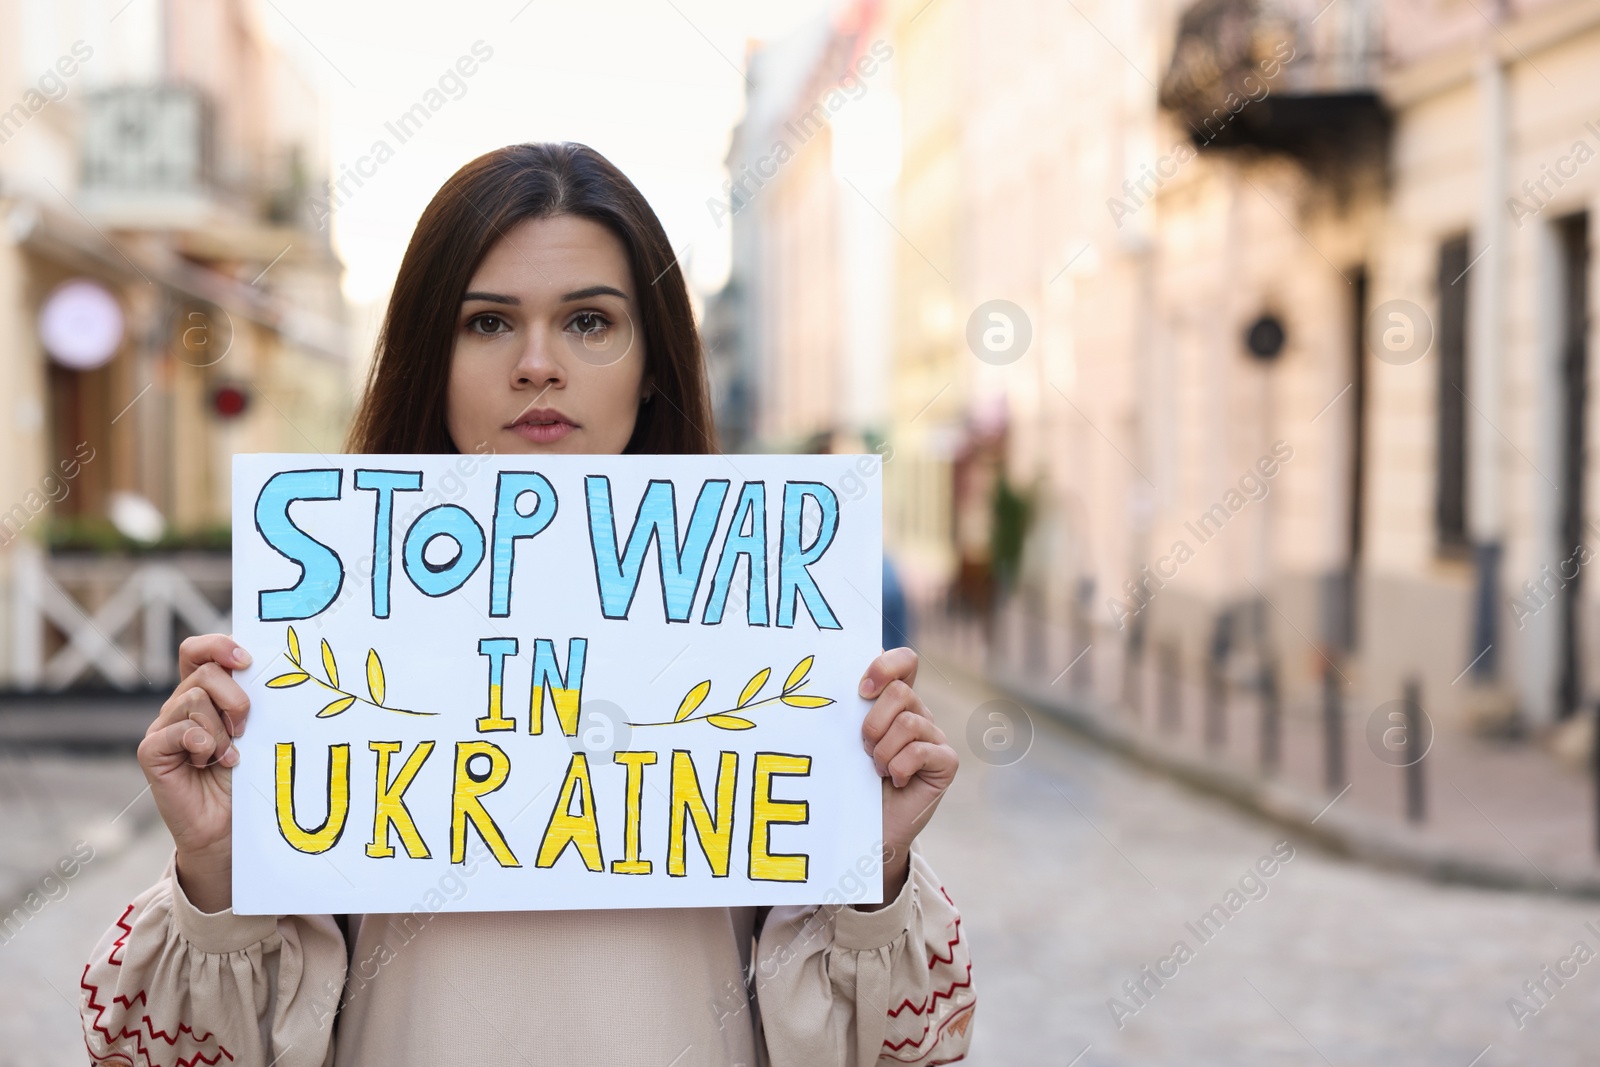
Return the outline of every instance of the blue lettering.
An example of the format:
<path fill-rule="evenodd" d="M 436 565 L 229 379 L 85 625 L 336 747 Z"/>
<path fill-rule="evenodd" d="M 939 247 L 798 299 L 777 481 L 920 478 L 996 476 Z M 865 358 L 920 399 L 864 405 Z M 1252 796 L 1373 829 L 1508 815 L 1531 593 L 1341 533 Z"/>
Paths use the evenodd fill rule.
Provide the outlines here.
<path fill-rule="evenodd" d="M 418 590 L 431 597 L 444 596 L 460 588 L 474 573 L 485 555 L 485 539 L 482 529 L 466 510 L 455 504 L 443 504 L 430 509 L 420 516 L 407 533 L 404 544 L 404 567 L 407 575 Z M 430 542 L 439 536 L 448 537 L 457 544 L 457 553 L 447 562 L 436 565 L 427 561 L 424 554 Z"/>
<path fill-rule="evenodd" d="M 817 482 L 786 482 L 784 492 L 778 591 L 778 627 L 790 627 L 794 625 L 796 595 L 800 596 L 819 629 L 836 629 L 842 628 L 808 570 L 809 565 L 817 561 L 830 545 L 837 531 L 838 519 L 838 502 L 832 488 Z M 821 515 L 820 530 L 810 546 L 801 546 L 804 500 L 808 497 L 817 502 Z"/>
<path fill-rule="evenodd" d="M 302 570 L 300 580 L 290 589 L 261 591 L 257 600 L 260 621 L 290 621 L 311 618 L 326 609 L 338 596 L 344 576 L 341 560 L 333 550 L 304 533 L 288 515 L 289 504 L 297 500 L 337 500 L 341 494 L 341 472 L 338 468 L 278 472 L 268 479 L 258 496 L 255 509 L 255 524 L 262 537 L 277 552 L 299 565 Z"/>
<path fill-rule="evenodd" d="M 609 478 L 602 476 L 587 476 L 586 489 L 592 549 L 603 616 L 613 619 L 627 619 L 636 593 L 644 558 L 652 541 L 657 543 L 657 559 L 667 621 L 688 623 L 696 593 L 729 484 L 728 480 L 707 480 L 697 498 L 683 542 L 678 541 L 674 487 L 672 482 L 652 479 L 641 501 L 624 551 L 618 551 Z"/>
<path fill-rule="evenodd" d="M 507 617 L 510 612 L 510 592 L 515 559 L 515 541 L 522 538 L 531 538 L 544 530 L 553 520 L 557 511 L 557 500 L 555 492 L 549 481 L 540 474 L 531 472 L 502 472 L 498 478 L 493 527 L 493 544 L 491 558 L 491 617 Z M 517 507 L 517 501 L 524 492 L 532 492 L 536 497 L 536 504 L 529 514 L 524 515 Z"/>

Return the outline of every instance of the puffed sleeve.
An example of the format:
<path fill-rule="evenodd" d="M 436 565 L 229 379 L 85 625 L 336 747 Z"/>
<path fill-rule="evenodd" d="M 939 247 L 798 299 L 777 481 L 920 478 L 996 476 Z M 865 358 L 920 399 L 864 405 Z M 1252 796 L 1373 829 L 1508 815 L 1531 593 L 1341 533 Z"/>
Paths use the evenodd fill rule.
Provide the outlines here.
<path fill-rule="evenodd" d="M 848 906 L 774 907 L 758 935 L 755 993 L 771 1067 L 867 1067 L 873 1065 L 950 1063 L 962 1058 L 968 1050 L 976 999 L 967 940 L 962 931 L 960 912 L 914 844 L 906 881 L 895 901 L 871 913 Z"/>
<path fill-rule="evenodd" d="M 202 913 L 185 897 L 170 862 L 162 878 L 133 901 L 101 939 L 82 975 L 80 1013 L 91 1064 L 155 1067 L 225 1063 L 233 1067 L 332 1067 L 334 1021 L 344 983 L 346 956 L 342 932 L 331 916 L 236 916 L 232 912 Z"/>

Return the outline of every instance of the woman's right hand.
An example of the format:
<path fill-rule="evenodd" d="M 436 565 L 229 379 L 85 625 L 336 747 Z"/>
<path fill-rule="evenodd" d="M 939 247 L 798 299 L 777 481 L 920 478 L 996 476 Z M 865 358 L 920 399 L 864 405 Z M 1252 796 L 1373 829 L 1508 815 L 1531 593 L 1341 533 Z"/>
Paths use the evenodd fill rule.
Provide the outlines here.
<path fill-rule="evenodd" d="M 175 841 L 179 881 L 191 902 L 203 912 L 217 912 L 231 907 L 231 770 L 239 760 L 232 739 L 243 733 L 250 703 L 230 671 L 249 666 L 252 657 L 228 635 L 211 634 L 184 639 L 179 650 L 179 683 L 138 746 L 138 757 L 159 811 Z"/>

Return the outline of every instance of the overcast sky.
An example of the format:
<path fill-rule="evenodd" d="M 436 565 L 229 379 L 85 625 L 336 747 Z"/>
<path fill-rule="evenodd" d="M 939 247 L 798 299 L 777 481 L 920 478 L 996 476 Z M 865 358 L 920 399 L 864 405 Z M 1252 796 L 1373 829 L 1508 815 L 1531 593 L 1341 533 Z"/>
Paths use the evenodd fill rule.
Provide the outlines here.
<path fill-rule="evenodd" d="M 347 294 L 358 303 L 374 301 L 387 291 L 416 219 L 428 200 L 453 171 L 476 155 L 504 144 L 534 140 L 585 141 L 609 157 L 643 189 L 702 292 L 718 286 L 727 268 L 727 231 L 714 223 L 705 201 L 722 195 L 723 155 L 743 106 L 745 41 L 775 38 L 833 6 L 826 0 L 448 0 L 261 0 L 268 30 L 320 84 L 326 94 L 334 170 L 357 163 L 381 137 L 396 153 L 337 210 L 336 243 L 348 267 Z M 480 41 L 494 52 L 417 134 L 402 145 L 386 126 L 437 86 L 439 78 Z"/>

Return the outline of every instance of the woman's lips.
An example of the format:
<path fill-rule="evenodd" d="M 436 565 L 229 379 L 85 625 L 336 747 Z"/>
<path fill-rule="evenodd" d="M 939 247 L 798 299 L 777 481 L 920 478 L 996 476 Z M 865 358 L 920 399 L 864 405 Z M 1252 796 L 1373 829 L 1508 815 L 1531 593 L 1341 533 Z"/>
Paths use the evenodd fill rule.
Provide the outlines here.
<path fill-rule="evenodd" d="M 573 423 L 558 419 L 551 421 L 521 421 L 511 426 L 510 430 L 532 443 L 551 443 L 562 439 L 577 428 Z"/>
<path fill-rule="evenodd" d="M 531 443 L 552 443 L 560 440 L 580 427 L 557 408 L 528 406 L 507 428 Z"/>

